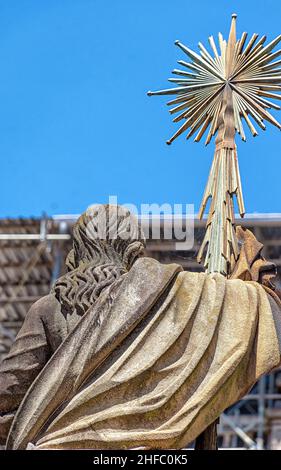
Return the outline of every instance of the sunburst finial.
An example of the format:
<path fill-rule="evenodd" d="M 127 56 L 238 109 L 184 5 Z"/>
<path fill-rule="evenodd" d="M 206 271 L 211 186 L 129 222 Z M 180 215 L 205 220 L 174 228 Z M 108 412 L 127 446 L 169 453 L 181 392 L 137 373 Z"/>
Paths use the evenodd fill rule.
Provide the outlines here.
<path fill-rule="evenodd" d="M 253 136 L 259 134 L 250 118 L 254 120 L 261 129 L 265 129 L 264 120 L 281 129 L 280 123 L 269 113 L 268 109 L 281 110 L 280 106 L 264 98 L 281 99 L 281 96 L 276 93 L 281 91 L 281 61 L 271 62 L 281 54 L 281 50 L 271 52 L 281 40 L 281 35 L 264 47 L 266 36 L 262 36 L 257 43 L 258 35 L 254 33 L 246 46 L 247 33 L 243 33 L 240 39 L 236 41 L 236 21 L 237 15 L 233 12 L 228 42 L 225 41 L 220 32 L 218 37 L 219 45 L 219 52 L 212 36 L 208 38 L 213 56 L 209 52 L 203 45 L 199 42 L 200 55 L 192 51 L 178 40 L 174 43 L 192 60 L 188 62 L 181 60 L 177 61 L 184 69 L 174 69 L 172 73 L 182 78 L 170 78 L 169 81 L 176 84 L 176 88 L 162 90 L 148 93 L 148 95 L 177 95 L 179 96 L 166 104 L 175 106 L 169 112 L 177 115 L 172 121 L 177 122 L 183 121 L 182 125 L 174 135 L 166 142 L 169 144 L 188 129 L 187 138 L 189 138 L 199 129 L 194 141 L 198 142 L 209 128 L 206 143 L 207 145 L 218 130 L 218 117 L 222 103 L 222 98 L 225 86 L 230 85 L 232 96 L 234 111 L 235 128 L 243 140 L 246 140 L 243 124 L 243 119 L 248 126 Z"/>
<path fill-rule="evenodd" d="M 166 104 L 173 106 L 169 113 L 175 116 L 173 122 L 184 122 L 181 126 L 166 143 L 170 144 L 179 136 L 187 130 L 187 140 L 197 132 L 194 140 L 198 143 L 207 131 L 206 146 L 217 133 L 215 155 L 198 217 L 203 216 L 208 200 L 212 199 L 208 217 L 206 233 L 198 255 L 200 262 L 206 249 L 205 266 L 208 272 L 218 272 L 227 275 L 231 272 L 231 266 L 238 256 L 238 246 L 235 231 L 235 222 L 233 204 L 233 196 L 237 197 L 239 211 L 241 216 L 245 213 L 242 193 L 235 141 L 236 132 L 241 135 L 242 140 L 246 140 L 243 124 L 245 122 L 254 137 L 258 134 L 253 121 L 264 131 L 266 121 L 281 129 L 279 122 L 270 114 L 269 109 L 281 109 L 278 105 L 268 99 L 281 99 L 281 67 L 281 60 L 273 61 L 281 55 L 281 50 L 273 51 L 281 39 L 281 35 L 265 46 L 266 36 L 259 38 L 255 32 L 246 46 L 247 33 L 243 33 L 240 39 L 236 40 L 236 13 L 232 17 L 228 41 L 224 40 L 222 34 L 218 35 L 219 51 L 212 36 L 209 37 L 209 43 L 212 50 L 212 54 L 199 42 L 200 55 L 196 53 L 177 40 L 175 44 L 187 55 L 190 61 L 179 60 L 178 63 L 184 68 L 172 70 L 177 77 L 168 79 L 177 86 L 175 88 L 151 92 L 147 95 L 178 95 Z"/>

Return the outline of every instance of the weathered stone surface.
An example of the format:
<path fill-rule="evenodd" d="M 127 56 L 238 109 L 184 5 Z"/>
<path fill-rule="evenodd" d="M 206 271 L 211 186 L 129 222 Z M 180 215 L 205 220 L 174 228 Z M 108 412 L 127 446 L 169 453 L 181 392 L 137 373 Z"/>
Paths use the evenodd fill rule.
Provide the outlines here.
<path fill-rule="evenodd" d="M 0 424 L 19 407 L 10 431 L 7 448 L 24 450 L 30 443 L 38 449 L 107 448 L 180 448 L 195 438 L 228 407 L 248 392 L 258 378 L 280 363 L 281 330 L 280 301 L 270 288 L 272 265 L 268 265 L 260 256 L 260 248 L 245 230 L 239 234 L 243 248 L 240 261 L 244 265 L 237 270 L 239 279 L 226 280 L 222 275 L 183 272 L 179 265 L 162 265 L 149 257 L 135 260 L 144 243 L 132 239 L 123 245 L 115 243 L 115 248 L 99 242 L 97 253 L 85 256 L 85 248 L 90 242 L 83 236 L 68 260 L 70 277 L 58 281 L 53 294 L 34 306 L 19 338 L 6 362 L 2 364 L 1 377 L 6 381 L 0 393 L 0 402 L 6 404 Z M 100 276 L 103 286 L 99 294 L 93 273 L 104 264 L 104 256 L 100 256 L 100 245 L 104 248 L 110 267 L 108 277 Z M 267 291 L 250 277 L 258 272 L 266 274 Z M 247 273 L 247 281 L 243 280 L 243 272 Z M 24 388 L 31 381 L 27 394 Z M 117 256 L 117 246 L 123 247 Z M 131 253 L 131 263 L 125 253 Z M 93 284 L 90 290 L 89 275 Z"/>
<path fill-rule="evenodd" d="M 192 440 L 225 409 L 247 392 L 261 374 L 280 363 L 280 354 L 276 331 L 267 295 L 260 285 L 238 280 L 227 281 L 220 275 L 210 275 L 182 272 L 172 281 L 176 268 L 172 266 L 164 267 L 149 258 L 137 261 L 125 279 L 110 309 L 104 314 L 104 308 L 99 305 L 85 314 L 76 327 L 57 351 L 33 384 L 16 417 L 8 444 L 11 448 L 25 448 L 29 441 L 39 448 L 85 448 L 180 447 Z M 163 291 L 165 297 L 157 302 Z"/>

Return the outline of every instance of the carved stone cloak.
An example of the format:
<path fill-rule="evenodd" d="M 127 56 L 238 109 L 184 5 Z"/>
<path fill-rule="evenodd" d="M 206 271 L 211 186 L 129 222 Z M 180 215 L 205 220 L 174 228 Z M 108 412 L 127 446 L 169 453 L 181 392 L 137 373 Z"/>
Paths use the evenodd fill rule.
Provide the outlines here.
<path fill-rule="evenodd" d="M 8 449 L 25 449 L 30 442 L 37 449 L 77 449 L 182 448 L 199 434 L 227 408 L 245 395 L 261 375 L 269 371 L 280 363 L 280 306 L 258 283 L 236 279 L 226 280 L 222 275 L 184 272 L 176 265 L 163 265 L 150 258 L 140 258 L 125 276 L 115 298 L 105 307 L 105 295 L 88 310 L 51 358 L 29 389 L 14 419 L 7 443 Z"/>

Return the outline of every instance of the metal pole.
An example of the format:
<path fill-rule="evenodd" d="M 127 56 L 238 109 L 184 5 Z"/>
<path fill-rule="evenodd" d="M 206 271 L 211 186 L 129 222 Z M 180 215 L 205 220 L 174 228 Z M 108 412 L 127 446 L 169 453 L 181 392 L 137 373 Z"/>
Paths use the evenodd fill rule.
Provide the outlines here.
<path fill-rule="evenodd" d="M 4 233 L 0 234 L 0 241 L 3 240 L 27 240 L 42 241 L 42 234 L 17 234 Z M 68 234 L 46 234 L 45 239 L 46 240 L 59 240 L 57 241 L 64 240 L 70 240 L 72 235 Z"/>
<path fill-rule="evenodd" d="M 258 385 L 258 392 L 259 396 L 258 401 L 258 420 L 257 441 L 257 449 L 259 450 L 263 450 L 264 448 L 264 435 L 265 413 L 265 394 L 266 378 L 262 377 L 259 382 Z"/>

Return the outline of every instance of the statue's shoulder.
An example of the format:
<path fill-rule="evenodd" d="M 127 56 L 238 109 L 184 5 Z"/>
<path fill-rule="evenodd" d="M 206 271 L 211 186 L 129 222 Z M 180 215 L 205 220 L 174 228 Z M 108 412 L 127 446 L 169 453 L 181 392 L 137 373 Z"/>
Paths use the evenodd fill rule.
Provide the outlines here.
<path fill-rule="evenodd" d="M 60 309 L 60 305 L 54 294 L 50 293 L 50 294 L 44 296 L 39 299 L 34 303 L 32 305 L 29 310 L 27 314 L 28 316 L 45 318 L 47 316 L 52 312 L 52 313 Z"/>
<path fill-rule="evenodd" d="M 181 265 L 175 263 L 165 264 L 161 263 L 157 260 L 153 258 L 145 256 L 141 256 L 143 257 L 138 258 L 135 262 L 132 269 L 134 268 L 137 269 L 148 269 L 159 270 L 174 269 L 181 270 L 183 269 Z"/>
<path fill-rule="evenodd" d="M 181 272 L 183 270 L 182 266 L 174 263 L 169 264 L 165 264 L 161 263 L 157 260 L 149 257 L 139 257 L 136 261 L 130 271 L 133 278 L 136 273 L 141 274 L 146 277 L 154 277 L 159 278 L 169 276 L 173 276 L 177 273 Z"/>

